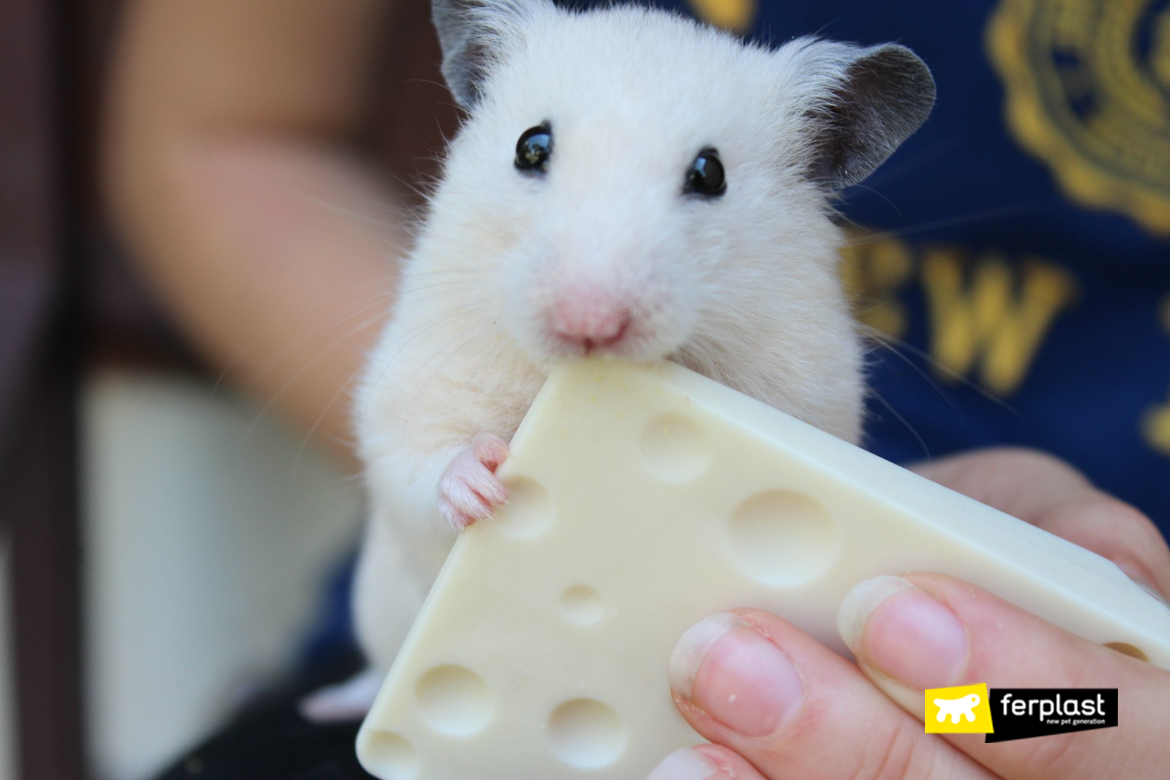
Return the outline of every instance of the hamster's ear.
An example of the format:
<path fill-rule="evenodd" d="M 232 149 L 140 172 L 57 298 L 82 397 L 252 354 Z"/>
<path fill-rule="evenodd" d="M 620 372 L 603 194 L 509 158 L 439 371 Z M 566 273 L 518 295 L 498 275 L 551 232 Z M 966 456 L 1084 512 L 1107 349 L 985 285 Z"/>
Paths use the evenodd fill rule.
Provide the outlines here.
<path fill-rule="evenodd" d="M 933 78 L 925 63 L 906 47 L 890 44 L 864 48 L 839 43 L 802 41 L 803 46 L 796 59 L 811 59 L 813 78 L 805 115 L 811 125 L 812 177 L 834 190 L 861 182 L 892 154 L 927 118 L 934 104 L 936 90 Z"/>
<path fill-rule="evenodd" d="M 433 0 L 432 19 L 438 34 L 443 56 L 442 73 L 457 102 L 465 108 L 471 108 L 480 100 L 482 85 L 488 69 L 511 32 L 536 11 L 551 7 L 549 0 Z"/>

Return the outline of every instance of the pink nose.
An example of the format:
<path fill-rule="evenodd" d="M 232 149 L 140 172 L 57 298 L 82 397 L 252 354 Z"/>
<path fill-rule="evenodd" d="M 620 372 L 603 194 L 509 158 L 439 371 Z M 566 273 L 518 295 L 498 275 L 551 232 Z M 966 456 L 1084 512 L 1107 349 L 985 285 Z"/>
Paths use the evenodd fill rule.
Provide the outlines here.
<path fill-rule="evenodd" d="M 587 352 L 598 347 L 612 346 L 623 338 L 631 323 L 631 313 L 628 307 L 614 297 L 594 292 L 577 290 L 559 297 L 550 315 L 554 333 L 563 340 L 584 346 Z"/>

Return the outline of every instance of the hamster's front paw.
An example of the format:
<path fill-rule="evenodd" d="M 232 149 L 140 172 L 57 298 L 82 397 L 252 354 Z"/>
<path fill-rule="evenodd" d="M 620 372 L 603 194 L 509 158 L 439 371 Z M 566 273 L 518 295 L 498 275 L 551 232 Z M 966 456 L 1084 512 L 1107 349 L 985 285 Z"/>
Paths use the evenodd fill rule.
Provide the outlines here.
<path fill-rule="evenodd" d="M 506 502 L 509 497 L 508 491 L 494 473 L 508 456 L 508 445 L 500 438 L 488 435 L 479 435 L 470 446 L 458 453 L 444 472 L 439 483 L 439 508 L 455 530 L 460 531 L 475 521 L 489 518 L 496 507 Z"/>

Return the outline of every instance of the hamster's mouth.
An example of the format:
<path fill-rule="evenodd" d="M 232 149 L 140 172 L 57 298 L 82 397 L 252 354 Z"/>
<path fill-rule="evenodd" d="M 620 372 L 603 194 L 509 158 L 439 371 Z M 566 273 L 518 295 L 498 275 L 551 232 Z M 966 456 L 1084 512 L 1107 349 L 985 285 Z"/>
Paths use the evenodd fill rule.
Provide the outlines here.
<path fill-rule="evenodd" d="M 588 356 L 603 353 L 614 353 L 622 351 L 628 336 L 632 329 L 630 319 L 625 319 L 616 325 L 612 333 L 589 337 L 579 338 L 558 332 L 553 333 L 559 349 L 574 355 Z"/>
<path fill-rule="evenodd" d="M 667 305 L 668 301 L 648 301 L 645 296 L 635 296 L 575 294 L 571 296 L 541 296 L 537 306 L 528 306 L 526 300 L 504 312 L 504 317 L 516 339 L 533 360 L 539 362 L 568 360 L 592 357 L 622 359 L 635 362 L 649 362 L 663 359 L 682 345 L 693 328 L 693 318 L 680 316 L 680 307 Z"/>
<path fill-rule="evenodd" d="M 605 337 L 577 339 L 563 337 L 550 330 L 546 332 L 542 350 L 547 358 L 557 361 L 585 358 L 616 359 L 638 362 L 650 362 L 664 359 L 679 347 L 676 343 L 665 343 L 634 321 L 623 324 L 616 332 Z"/>

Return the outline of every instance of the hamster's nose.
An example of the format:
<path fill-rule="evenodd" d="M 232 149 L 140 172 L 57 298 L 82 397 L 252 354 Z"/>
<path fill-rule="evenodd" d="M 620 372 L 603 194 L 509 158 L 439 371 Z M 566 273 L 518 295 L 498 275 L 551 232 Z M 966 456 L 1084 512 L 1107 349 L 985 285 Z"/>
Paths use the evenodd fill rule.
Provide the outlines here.
<path fill-rule="evenodd" d="M 621 341 L 628 331 L 632 320 L 630 308 L 612 295 L 608 296 L 594 291 L 576 290 L 557 298 L 551 313 L 552 330 L 560 340 L 584 347 L 586 354 L 598 348 L 612 347 Z"/>

